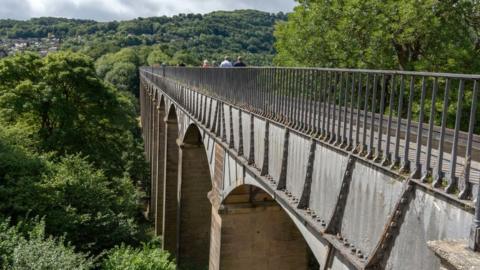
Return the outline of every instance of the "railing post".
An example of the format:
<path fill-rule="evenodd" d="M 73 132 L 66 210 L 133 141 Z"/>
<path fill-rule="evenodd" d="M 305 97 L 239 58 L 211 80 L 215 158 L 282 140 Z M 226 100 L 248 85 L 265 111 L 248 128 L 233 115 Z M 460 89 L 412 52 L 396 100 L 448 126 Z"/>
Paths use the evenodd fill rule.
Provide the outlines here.
<path fill-rule="evenodd" d="M 444 189 L 448 193 L 452 193 L 457 189 L 458 185 L 458 178 L 456 175 L 458 145 L 459 139 L 459 134 L 461 117 L 462 111 L 461 112 L 463 97 L 464 99 L 464 93 L 465 81 L 460 79 L 457 101 L 457 107 L 454 132 L 450 159 L 450 163 L 448 175 L 448 186 Z"/>

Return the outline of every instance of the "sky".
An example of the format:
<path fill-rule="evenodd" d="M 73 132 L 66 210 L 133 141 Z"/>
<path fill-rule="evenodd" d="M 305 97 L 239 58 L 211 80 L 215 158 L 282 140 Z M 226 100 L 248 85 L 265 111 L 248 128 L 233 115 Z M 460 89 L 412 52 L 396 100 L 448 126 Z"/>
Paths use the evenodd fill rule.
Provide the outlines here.
<path fill-rule="evenodd" d="M 286 12 L 292 11 L 296 3 L 294 0 L 0 0 L 0 19 L 28 19 L 34 17 L 48 16 L 84 19 L 91 19 L 99 21 L 124 20 L 140 17 L 160 16 L 165 15 L 169 16 L 181 13 L 206 13 L 217 10 L 254 9 L 270 12 L 277 12 L 281 11 Z"/>

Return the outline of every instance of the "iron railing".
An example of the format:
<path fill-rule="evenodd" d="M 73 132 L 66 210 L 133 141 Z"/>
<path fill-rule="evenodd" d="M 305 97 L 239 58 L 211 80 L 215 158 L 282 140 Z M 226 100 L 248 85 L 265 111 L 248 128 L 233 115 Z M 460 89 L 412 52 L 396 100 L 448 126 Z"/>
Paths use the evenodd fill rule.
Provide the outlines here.
<path fill-rule="evenodd" d="M 411 177 L 431 184 L 435 188 L 441 188 L 461 199 L 472 199 L 474 184 L 477 188 L 480 175 L 480 128 L 476 121 L 480 116 L 477 104 L 480 75 L 371 70 L 308 68 L 207 68 L 163 67 L 159 68 L 143 67 L 140 73 L 160 86 L 168 80 L 173 80 L 193 90 L 245 109 L 304 133 L 324 140 L 404 173 L 410 173 Z M 188 102 L 178 93 L 170 93 L 180 102 Z M 480 227 L 480 211 L 476 211 L 476 228 Z M 480 200 L 477 200 L 477 210 L 480 209 Z"/>

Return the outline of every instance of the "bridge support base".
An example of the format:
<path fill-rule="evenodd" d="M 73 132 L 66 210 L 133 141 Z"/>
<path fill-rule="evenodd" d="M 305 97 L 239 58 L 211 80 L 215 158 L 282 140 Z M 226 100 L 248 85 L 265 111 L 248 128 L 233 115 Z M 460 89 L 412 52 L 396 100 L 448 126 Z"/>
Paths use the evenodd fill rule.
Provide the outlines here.
<path fill-rule="evenodd" d="M 440 258 L 441 265 L 440 269 L 451 270 L 478 269 L 480 262 L 480 253 L 472 251 L 468 246 L 467 240 L 446 240 L 444 241 L 431 241 L 427 243 L 429 248 L 433 251 L 438 258 Z"/>

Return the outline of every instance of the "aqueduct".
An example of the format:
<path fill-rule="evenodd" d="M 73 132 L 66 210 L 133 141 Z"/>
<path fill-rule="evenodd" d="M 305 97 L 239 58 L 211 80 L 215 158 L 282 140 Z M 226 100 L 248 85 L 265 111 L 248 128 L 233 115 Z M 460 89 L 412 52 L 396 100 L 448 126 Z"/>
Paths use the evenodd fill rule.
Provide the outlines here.
<path fill-rule="evenodd" d="M 476 103 L 470 105 L 474 116 L 464 133 L 457 117 L 454 129 L 449 129 L 443 121 L 438 127 L 431 116 L 425 121 L 427 94 L 435 101 L 442 95 L 436 93 L 443 80 L 459 80 L 462 93 L 470 86 L 476 98 L 478 78 L 459 78 L 448 75 L 331 70 L 290 71 L 286 69 L 254 69 L 142 68 L 141 73 L 141 118 L 147 158 L 150 162 L 152 171 L 150 210 L 157 234 L 163 236 L 163 248 L 175 256 L 179 265 L 187 269 L 289 269 L 415 269 L 439 269 L 440 261 L 427 246 L 427 241 L 447 239 L 469 239 L 475 209 L 473 203 L 478 185 L 478 136 L 474 134 Z M 419 122 L 412 121 L 413 92 L 419 86 L 421 93 Z M 404 89 L 410 90 L 409 98 L 403 96 Z M 296 87 L 304 90 L 292 92 Z"/>

